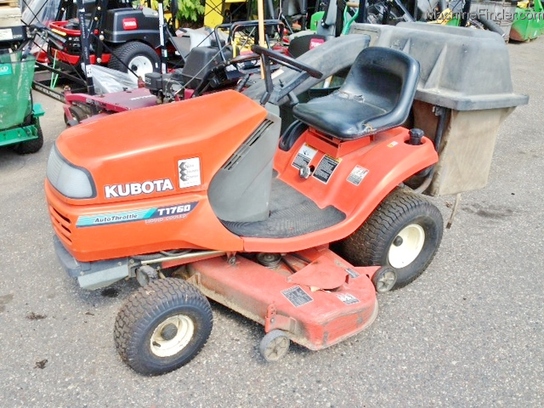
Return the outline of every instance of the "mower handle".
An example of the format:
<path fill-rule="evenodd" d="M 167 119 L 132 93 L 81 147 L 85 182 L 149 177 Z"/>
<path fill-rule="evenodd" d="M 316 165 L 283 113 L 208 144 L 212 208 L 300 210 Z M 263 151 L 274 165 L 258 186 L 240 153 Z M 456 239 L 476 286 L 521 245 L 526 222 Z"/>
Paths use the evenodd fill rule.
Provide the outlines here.
<path fill-rule="evenodd" d="M 252 50 L 254 53 L 258 54 L 287 67 L 292 68 L 298 71 L 305 72 L 312 77 L 317 79 L 321 79 L 324 75 L 319 71 L 312 67 L 293 58 L 267 48 L 258 45 L 253 45 Z"/>

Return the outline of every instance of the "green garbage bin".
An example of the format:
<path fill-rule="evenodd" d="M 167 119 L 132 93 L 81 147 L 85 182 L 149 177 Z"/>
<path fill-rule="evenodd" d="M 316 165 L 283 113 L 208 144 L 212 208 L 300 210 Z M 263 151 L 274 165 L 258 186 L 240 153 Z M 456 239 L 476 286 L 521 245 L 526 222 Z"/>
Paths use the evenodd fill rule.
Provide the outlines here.
<path fill-rule="evenodd" d="M 11 145 L 19 154 L 33 153 L 39 150 L 43 144 L 43 137 L 39 122 L 39 118 L 45 113 L 39 104 L 32 104 L 31 88 L 34 75 L 35 58 L 30 55 L 26 56 L 21 50 L 15 52 L 0 54 L 0 146 Z"/>

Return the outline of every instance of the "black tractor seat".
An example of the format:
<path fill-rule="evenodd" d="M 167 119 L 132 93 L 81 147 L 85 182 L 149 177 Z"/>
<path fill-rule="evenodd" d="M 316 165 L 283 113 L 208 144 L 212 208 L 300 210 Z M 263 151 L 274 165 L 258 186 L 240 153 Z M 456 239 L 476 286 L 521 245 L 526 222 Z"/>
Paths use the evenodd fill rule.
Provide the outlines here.
<path fill-rule="evenodd" d="M 300 103 L 293 108 L 294 116 L 311 127 L 330 136 L 343 140 L 352 140 L 367 136 L 401 125 L 408 117 L 417 87 L 419 76 L 419 62 L 412 57 L 400 51 L 382 47 L 370 47 L 362 50 L 356 59 L 340 89 L 327 96 L 311 100 L 306 103 Z"/>

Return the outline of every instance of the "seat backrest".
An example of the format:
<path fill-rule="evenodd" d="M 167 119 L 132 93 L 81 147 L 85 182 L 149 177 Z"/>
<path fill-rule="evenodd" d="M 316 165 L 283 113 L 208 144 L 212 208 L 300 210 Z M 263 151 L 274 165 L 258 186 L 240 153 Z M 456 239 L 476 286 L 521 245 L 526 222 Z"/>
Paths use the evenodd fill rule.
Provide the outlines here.
<path fill-rule="evenodd" d="M 378 118 L 373 118 L 373 129 L 381 130 L 385 127 L 390 128 L 402 124 L 408 117 L 416 90 L 419 78 L 419 62 L 412 57 L 400 51 L 383 47 L 370 47 L 363 50 L 356 59 L 344 83 L 338 91 L 353 95 L 361 95 L 364 99 L 364 103 L 378 108 L 385 111 L 385 115 Z"/>
<path fill-rule="evenodd" d="M 370 47 L 362 50 L 357 57 L 340 89 L 327 96 L 313 99 L 306 103 L 297 104 L 293 108 L 293 115 L 298 119 L 323 133 L 341 140 L 352 140 L 372 135 L 377 133 L 403 124 L 409 115 L 419 78 L 419 63 L 412 57 L 400 51 L 381 47 Z"/>
<path fill-rule="evenodd" d="M 306 52 L 318 46 L 323 44 L 327 39 L 325 36 L 316 34 L 306 34 L 304 35 L 296 36 L 292 36 L 289 43 L 288 48 L 288 54 L 294 58 L 298 58 L 299 57 Z"/>

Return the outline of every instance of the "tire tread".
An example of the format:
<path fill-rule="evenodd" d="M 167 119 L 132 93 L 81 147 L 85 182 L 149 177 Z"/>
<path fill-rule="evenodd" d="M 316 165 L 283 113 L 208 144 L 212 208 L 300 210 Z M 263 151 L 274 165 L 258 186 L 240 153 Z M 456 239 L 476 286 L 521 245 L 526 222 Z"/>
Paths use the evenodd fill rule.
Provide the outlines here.
<path fill-rule="evenodd" d="M 143 52 L 147 47 L 147 51 L 151 51 L 156 58 L 153 58 L 153 64 L 157 67 L 160 62 L 158 55 L 156 55 L 152 47 L 146 44 L 139 42 L 135 41 L 131 41 L 117 47 L 115 51 L 108 64 L 108 68 L 109 68 L 123 72 L 130 72 L 126 66 L 127 60 L 131 59 L 131 54 L 137 54 L 137 51 Z M 156 71 L 156 68 L 153 69 Z"/>
<path fill-rule="evenodd" d="M 197 288 L 182 279 L 172 278 L 168 278 L 155 281 L 141 288 L 129 297 L 119 311 L 115 321 L 114 330 L 114 337 L 116 348 L 122 360 L 139 373 L 150 375 L 162 374 L 167 372 L 158 367 L 154 368 L 141 360 L 135 339 L 145 337 L 149 322 L 162 312 L 175 307 L 181 303 L 187 304 L 197 309 L 204 311 L 205 317 L 210 323 L 210 331 L 213 324 L 213 315 L 208 301 Z M 197 347 L 189 360 L 198 354 L 205 344 L 210 333 L 206 333 L 206 340 Z M 176 368 L 189 361 L 185 361 Z"/>
<path fill-rule="evenodd" d="M 389 247 L 389 243 L 386 239 L 387 231 L 391 231 L 397 225 L 402 222 L 406 214 L 417 212 L 426 213 L 439 222 L 438 230 L 440 231 L 438 238 L 438 245 L 441 241 L 443 226 L 440 211 L 429 201 L 420 195 L 406 189 L 398 188 L 383 200 L 361 227 L 340 243 L 339 248 L 342 255 L 352 264 L 362 266 L 384 266 L 384 257 Z M 421 269 L 407 280 L 402 280 L 395 285 L 394 290 L 409 284 L 419 277 L 429 265 L 436 254 L 436 249 L 426 261 Z"/>
<path fill-rule="evenodd" d="M 43 147 L 44 141 L 43 133 L 41 128 L 38 123 L 37 128 L 38 137 L 37 138 L 18 143 L 13 146 L 13 151 L 20 155 L 32 154 L 37 152 Z"/>

